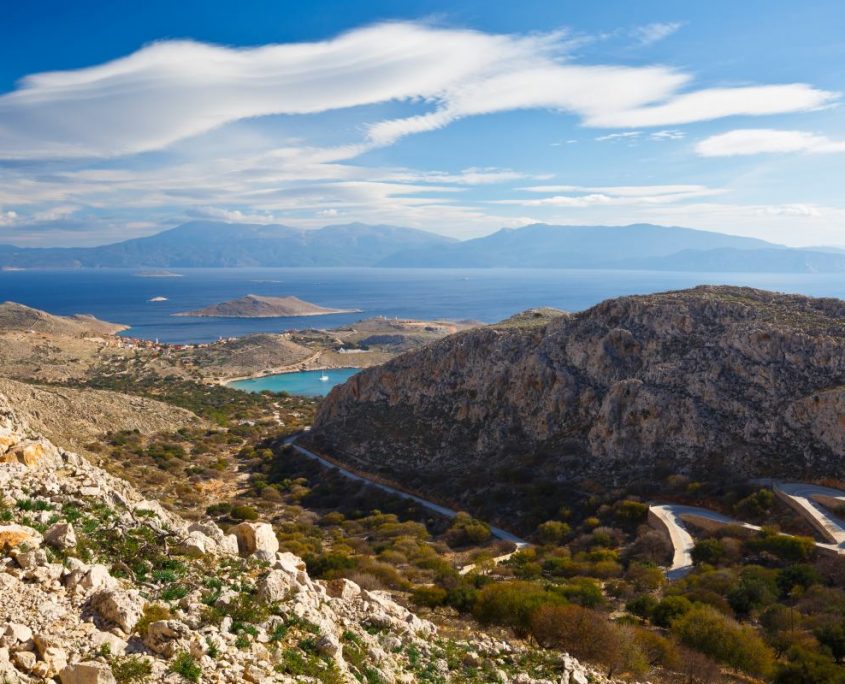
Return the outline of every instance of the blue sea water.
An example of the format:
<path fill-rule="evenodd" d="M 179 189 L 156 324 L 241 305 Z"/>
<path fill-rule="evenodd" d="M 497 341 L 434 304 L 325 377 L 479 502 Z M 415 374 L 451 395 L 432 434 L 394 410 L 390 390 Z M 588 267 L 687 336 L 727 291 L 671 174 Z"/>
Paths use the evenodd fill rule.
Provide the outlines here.
<path fill-rule="evenodd" d="M 355 368 L 295 372 L 272 375 L 259 378 L 237 381 L 230 383 L 231 387 L 251 392 L 259 392 L 266 390 L 277 392 L 283 391 L 293 395 L 298 395 L 314 397 L 327 395 L 331 388 L 342 383 L 360 370 Z M 329 380 L 321 380 L 325 376 Z"/>
<path fill-rule="evenodd" d="M 173 278 L 138 277 L 135 271 L 112 269 L 46 270 L 0 272 L 0 300 L 11 300 L 57 314 L 89 313 L 105 320 L 131 325 L 125 335 L 174 343 L 204 342 L 261 331 L 334 327 L 374 315 L 422 319 L 469 319 L 492 323 L 529 307 L 550 306 L 570 311 L 579 311 L 611 297 L 684 288 L 700 284 L 735 284 L 810 295 L 845 298 L 845 277 L 841 274 L 764 274 L 532 269 L 445 269 L 291 268 L 287 269 L 173 269 L 183 277 Z M 363 309 L 363 313 L 272 319 L 228 319 L 172 317 L 173 313 L 195 309 L 251 293 L 275 296 L 293 295 L 325 307 Z M 148 299 L 165 296 L 168 301 L 153 303 Z"/>

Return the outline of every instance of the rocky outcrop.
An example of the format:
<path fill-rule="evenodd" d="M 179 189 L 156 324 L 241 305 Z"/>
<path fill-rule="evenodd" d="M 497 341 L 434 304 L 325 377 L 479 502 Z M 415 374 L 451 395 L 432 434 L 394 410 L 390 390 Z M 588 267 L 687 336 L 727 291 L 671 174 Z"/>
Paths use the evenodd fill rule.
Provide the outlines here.
<path fill-rule="evenodd" d="M 734 287 L 700 287 L 691 290 L 610 300 L 578 314 L 560 316 L 541 326 L 495 326 L 459 334 L 359 374 L 333 390 L 321 408 L 308 439 L 311 445 L 361 470 L 372 472 L 453 502 L 470 503 L 498 482 L 551 484 L 600 477 L 605 485 L 675 472 L 707 477 L 844 475 L 845 466 L 845 301 L 784 295 Z M 520 505 L 503 495 L 500 508 Z"/>
<path fill-rule="evenodd" d="M 128 670 L 150 682 L 203 681 L 211 684 L 322 681 L 353 683 L 361 681 L 414 682 L 424 673 L 438 672 L 438 681 L 450 681 L 450 665 L 445 656 L 456 649 L 483 654 L 486 662 L 511 662 L 510 671 L 496 675 L 496 681 L 534 683 L 540 680 L 518 671 L 519 649 L 483 635 L 458 643 L 441 640 L 431 622 L 419 618 L 384 592 L 368 591 L 345 578 L 325 583 L 311 579 L 301 558 L 281 551 L 273 528 L 268 523 L 241 523 L 227 534 L 211 521 L 188 522 L 166 511 L 157 502 L 144 500 L 128 484 L 44 439 L 44 455 L 28 463 L 15 459 L 0 463 L 0 507 L 6 521 L 0 532 L 0 683 L 29 684 L 58 680 L 62 684 L 111 684 L 126 680 Z M 4 454 L 27 440 L 42 440 L 17 419 L 0 393 L 0 433 L 9 436 Z M 578 672 L 600 683 L 607 679 L 578 664 Z M 555 663 L 551 671 L 568 673 Z"/>

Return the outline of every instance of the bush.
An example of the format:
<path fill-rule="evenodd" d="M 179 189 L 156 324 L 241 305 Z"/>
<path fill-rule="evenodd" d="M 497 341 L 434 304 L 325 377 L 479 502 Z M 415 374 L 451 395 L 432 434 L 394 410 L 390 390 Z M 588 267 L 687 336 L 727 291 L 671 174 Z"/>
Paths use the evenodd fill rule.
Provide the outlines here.
<path fill-rule="evenodd" d="M 764 551 L 775 555 L 784 561 L 793 562 L 805 562 L 812 559 L 815 555 L 815 541 L 809 537 L 783 535 L 764 528 L 759 537 L 751 540 L 747 543 L 750 550 L 757 552 Z"/>
<path fill-rule="evenodd" d="M 741 625 L 711 607 L 702 605 L 694 607 L 672 623 L 672 631 L 682 643 L 736 669 L 753 676 L 765 676 L 772 670 L 773 654 L 751 627 Z"/>
<path fill-rule="evenodd" d="M 171 672 L 178 674 L 186 680 L 190 682 L 199 682 L 202 674 L 202 669 L 188 652 L 180 652 L 174 659 L 169 668 Z"/>
<path fill-rule="evenodd" d="M 496 624 L 510 627 L 521 635 L 527 634 L 531 627 L 532 614 L 541 606 L 552 603 L 562 603 L 564 599 L 546 591 L 535 583 L 520 581 L 512 581 L 489 584 L 481 589 L 475 601 L 474 614 L 482 624 Z"/>
<path fill-rule="evenodd" d="M 536 532 L 536 537 L 541 544 L 552 545 L 560 544 L 571 531 L 570 526 L 563 522 L 550 520 L 539 525 Z"/>
<path fill-rule="evenodd" d="M 632 599 L 625 604 L 626 611 L 643 619 L 651 619 L 658 602 L 653 596 L 647 594 L 643 594 Z"/>
<path fill-rule="evenodd" d="M 127 656 L 129 657 L 114 658 L 109 661 L 110 668 L 117 684 L 133 684 L 141 682 L 146 682 L 152 674 L 152 664 L 147 660 L 137 656 Z"/>
<path fill-rule="evenodd" d="M 780 667 L 774 680 L 775 684 L 845 684 L 845 670 L 837 665 L 829 658 L 821 654 L 796 646 L 791 648 L 787 655 L 788 663 Z"/>
<path fill-rule="evenodd" d="M 694 564 L 700 564 L 704 563 L 716 566 L 725 554 L 725 550 L 720 540 L 712 538 L 708 538 L 697 541 L 691 553 Z"/>
<path fill-rule="evenodd" d="M 446 533 L 446 541 L 450 546 L 457 547 L 483 543 L 487 541 L 491 538 L 491 532 L 490 528 L 486 523 L 476 520 L 466 513 L 461 512 L 456 515 Z"/>
<path fill-rule="evenodd" d="M 259 516 L 258 512 L 254 507 L 247 505 L 239 505 L 231 507 L 230 515 L 234 520 L 249 521 L 257 520 Z"/>
<path fill-rule="evenodd" d="M 806 589 L 822 581 L 817 571 L 812 566 L 804 564 L 795 564 L 788 566 L 780 571 L 777 578 L 777 585 L 780 590 L 782 596 L 788 597 L 795 587 Z"/>
<path fill-rule="evenodd" d="M 436 586 L 421 586 L 414 590 L 412 596 L 412 600 L 416 605 L 432 608 L 442 605 L 446 602 L 449 593 L 443 588 Z"/>
<path fill-rule="evenodd" d="M 689 612 L 692 609 L 693 605 L 686 597 L 670 595 L 661 600 L 652 611 L 652 620 L 655 625 L 666 628 L 670 627 L 673 621 Z"/>
<path fill-rule="evenodd" d="M 622 671 L 641 673 L 646 669 L 646 660 L 636 643 L 633 631 L 609 622 L 603 614 L 577 605 L 543 605 L 534 612 L 531 622 L 531 633 L 540 645 L 547 648 L 558 648 L 566 651 L 579 660 L 602 664 L 607 667 L 609 676 Z"/>

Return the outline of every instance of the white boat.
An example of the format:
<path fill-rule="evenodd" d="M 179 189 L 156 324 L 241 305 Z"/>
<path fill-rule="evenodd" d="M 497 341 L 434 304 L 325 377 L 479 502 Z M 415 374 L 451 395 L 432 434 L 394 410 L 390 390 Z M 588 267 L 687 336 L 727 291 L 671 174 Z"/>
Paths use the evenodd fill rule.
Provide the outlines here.
<path fill-rule="evenodd" d="M 319 379 L 320 381 L 325 382 L 329 380 L 330 379 L 328 375 L 324 374 L 326 373 L 324 372 Z"/>
<path fill-rule="evenodd" d="M 165 297 L 161 296 L 157 296 L 146 300 L 149 302 L 164 302 L 169 300 Z"/>

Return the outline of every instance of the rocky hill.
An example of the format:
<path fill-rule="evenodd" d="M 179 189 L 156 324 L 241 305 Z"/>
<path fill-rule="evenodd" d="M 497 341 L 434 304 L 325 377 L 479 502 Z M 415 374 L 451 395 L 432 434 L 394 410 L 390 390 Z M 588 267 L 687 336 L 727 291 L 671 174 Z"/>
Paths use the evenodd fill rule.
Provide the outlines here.
<path fill-rule="evenodd" d="M 148 398 L 109 391 L 52 386 L 37 386 L 0 377 L 0 392 L 15 406 L 16 414 L 35 431 L 56 442 L 78 451 L 86 451 L 86 446 L 109 431 L 137 430 L 142 433 L 174 432 L 187 427 L 201 428 L 209 425 L 189 411 Z"/>
<path fill-rule="evenodd" d="M 32 331 L 54 335 L 78 336 L 95 336 L 112 335 L 129 328 L 129 326 L 102 321 L 90 315 L 80 314 L 69 316 L 58 316 L 14 302 L 7 301 L 0 304 L 0 331 Z"/>
<path fill-rule="evenodd" d="M 471 657 L 501 664 L 498 681 L 536 682 L 529 674 L 507 671 L 514 647 L 481 634 L 466 643 L 439 638 L 433 625 L 405 609 L 384 592 L 366 590 L 348 580 L 313 581 L 299 557 L 281 552 L 273 527 L 263 522 L 243 522 L 224 531 L 211 521 L 188 522 L 143 499 L 127 484 L 32 432 L 0 394 L 0 662 L 0 681 L 10 684 L 59 681 L 63 684 L 114 684 L 121 682 L 373 682 L 449 681 L 450 659 Z M 560 676 L 567 682 L 607 681 L 564 654 L 560 660 Z"/>
<path fill-rule="evenodd" d="M 609 300 L 581 313 L 559 316 L 540 326 L 492 326 L 458 334 L 359 374 L 333 390 L 321 408 L 309 438 L 312 445 L 349 464 L 501 520 L 540 505 L 559 506 L 555 498 L 566 487 L 579 488 L 594 478 L 604 487 L 678 473 L 711 480 L 759 476 L 842 477 L 845 466 L 845 302 L 729 287 L 701 287 L 690 290 Z"/>

